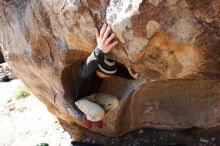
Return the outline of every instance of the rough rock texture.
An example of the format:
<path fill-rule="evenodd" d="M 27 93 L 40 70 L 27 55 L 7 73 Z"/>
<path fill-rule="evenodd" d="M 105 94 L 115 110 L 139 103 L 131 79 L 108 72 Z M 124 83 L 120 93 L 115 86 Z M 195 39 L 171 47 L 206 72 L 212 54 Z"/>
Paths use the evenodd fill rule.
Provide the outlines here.
<path fill-rule="evenodd" d="M 6 63 L 1 63 L 0 66 L 0 82 L 3 81 L 3 82 L 8 81 L 12 80 L 10 79 L 15 79 L 16 77 L 9 66 L 8 63 L 4 62 Z"/>
<path fill-rule="evenodd" d="M 95 27 L 100 28 L 104 22 L 108 23 L 116 34 L 120 44 L 108 55 L 123 64 L 130 65 L 142 74 L 139 80 L 129 81 L 118 78 L 107 79 L 103 85 L 101 91 L 116 95 L 120 100 L 117 108 L 107 113 L 104 126 L 101 130 L 93 126 L 90 130 L 109 136 L 116 136 L 137 128 L 146 126 L 162 128 L 169 128 L 208 127 L 220 124 L 220 49 L 220 0 L 192 0 L 125 0 L 110 0 L 106 1 L 100 0 L 53 0 L 1 0 L 0 5 L 0 37 L 1 51 L 15 73 L 48 108 L 52 113 L 70 123 L 75 122 L 82 125 L 80 113 L 70 102 L 75 73 L 79 64 L 86 58 L 96 45 L 95 38 Z"/>

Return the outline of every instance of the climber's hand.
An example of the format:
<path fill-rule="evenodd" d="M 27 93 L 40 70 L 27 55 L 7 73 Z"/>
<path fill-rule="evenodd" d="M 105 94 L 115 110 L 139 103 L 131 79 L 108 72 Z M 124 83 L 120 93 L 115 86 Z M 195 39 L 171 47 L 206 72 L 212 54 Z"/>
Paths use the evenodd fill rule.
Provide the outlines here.
<path fill-rule="evenodd" d="M 139 77 L 139 73 L 135 71 L 132 69 L 131 68 L 131 67 L 126 65 L 126 67 L 128 70 L 128 71 L 133 78 L 137 79 Z"/>
<path fill-rule="evenodd" d="M 115 36 L 115 33 L 113 33 L 109 36 L 111 30 L 110 26 L 108 26 L 105 24 L 104 24 L 101 29 L 100 32 L 96 29 L 96 34 L 97 46 L 103 53 L 107 53 L 111 51 L 112 48 L 118 44 L 118 41 L 111 42 Z"/>

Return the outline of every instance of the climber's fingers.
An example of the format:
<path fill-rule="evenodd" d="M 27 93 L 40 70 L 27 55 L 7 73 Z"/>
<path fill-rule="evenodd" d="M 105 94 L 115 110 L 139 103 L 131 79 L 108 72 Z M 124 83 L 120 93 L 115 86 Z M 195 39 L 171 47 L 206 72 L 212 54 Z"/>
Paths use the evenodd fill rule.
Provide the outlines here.
<path fill-rule="evenodd" d="M 104 44 L 106 41 L 106 40 L 108 37 L 111 30 L 110 26 L 108 26 L 106 30 L 102 39 L 102 42 L 100 43 Z"/>
<path fill-rule="evenodd" d="M 100 36 L 98 36 L 102 39 L 105 33 L 107 25 L 105 24 L 104 23 L 100 31 Z"/>
<path fill-rule="evenodd" d="M 128 71 L 132 77 L 136 79 L 137 78 L 139 77 L 139 73 L 135 71 L 129 66 L 126 65 L 126 67 L 128 70 Z"/>
<path fill-rule="evenodd" d="M 106 45 L 107 45 L 112 41 L 115 36 L 115 33 L 112 33 L 111 36 L 106 39 L 105 44 Z"/>
<path fill-rule="evenodd" d="M 107 50 L 106 48 L 107 52 L 108 52 L 115 46 L 118 44 L 118 41 L 116 41 L 112 42 L 112 43 L 108 45 Z"/>
<path fill-rule="evenodd" d="M 100 35 L 99 36 L 99 32 L 97 28 L 96 29 L 96 40 L 98 40 Z"/>

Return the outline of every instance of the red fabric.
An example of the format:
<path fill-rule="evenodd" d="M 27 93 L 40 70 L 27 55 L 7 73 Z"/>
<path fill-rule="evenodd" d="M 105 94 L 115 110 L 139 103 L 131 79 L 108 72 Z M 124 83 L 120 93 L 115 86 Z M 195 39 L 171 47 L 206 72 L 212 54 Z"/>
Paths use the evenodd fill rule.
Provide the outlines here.
<path fill-rule="evenodd" d="M 86 127 L 86 128 L 90 128 L 92 124 L 92 122 L 86 118 L 86 116 L 84 114 L 83 121 L 84 119 L 84 123 Z"/>
<path fill-rule="evenodd" d="M 91 128 L 92 124 L 92 121 L 88 120 L 84 114 L 83 121 L 84 121 L 84 125 L 87 127 L 85 128 Z M 95 123 L 98 128 L 102 128 L 103 126 L 103 122 L 101 119 L 100 121 L 96 121 Z"/>
<path fill-rule="evenodd" d="M 101 119 L 100 121 L 96 121 L 95 123 L 98 128 L 102 128 L 103 126 L 103 121 Z"/>

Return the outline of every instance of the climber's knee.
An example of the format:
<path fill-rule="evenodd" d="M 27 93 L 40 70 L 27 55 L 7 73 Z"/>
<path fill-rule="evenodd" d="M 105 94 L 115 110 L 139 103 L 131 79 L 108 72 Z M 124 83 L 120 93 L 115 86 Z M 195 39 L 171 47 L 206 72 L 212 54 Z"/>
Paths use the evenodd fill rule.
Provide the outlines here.
<path fill-rule="evenodd" d="M 90 95 L 86 97 L 84 98 L 87 99 L 91 101 L 94 101 L 97 93 L 95 93 Z"/>
<path fill-rule="evenodd" d="M 79 99 L 81 100 L 77 100 L 75 103 L 78 108 L 85 114 L 87 119 L 91 121 L 99 121 L 103 119 L 104 117 L 105 112 L 103 108 L 97 104 L 87 99 Z"/>
<path fill-rule="evenodd" d="M 101 93 L 97 93 L 95 100 L 95 102 L 101 106 L 102 106 L 103 109 L 107 111 L 115 108 L 118 106 L 118 101 L 117 97 L 109 94 Z"/>

